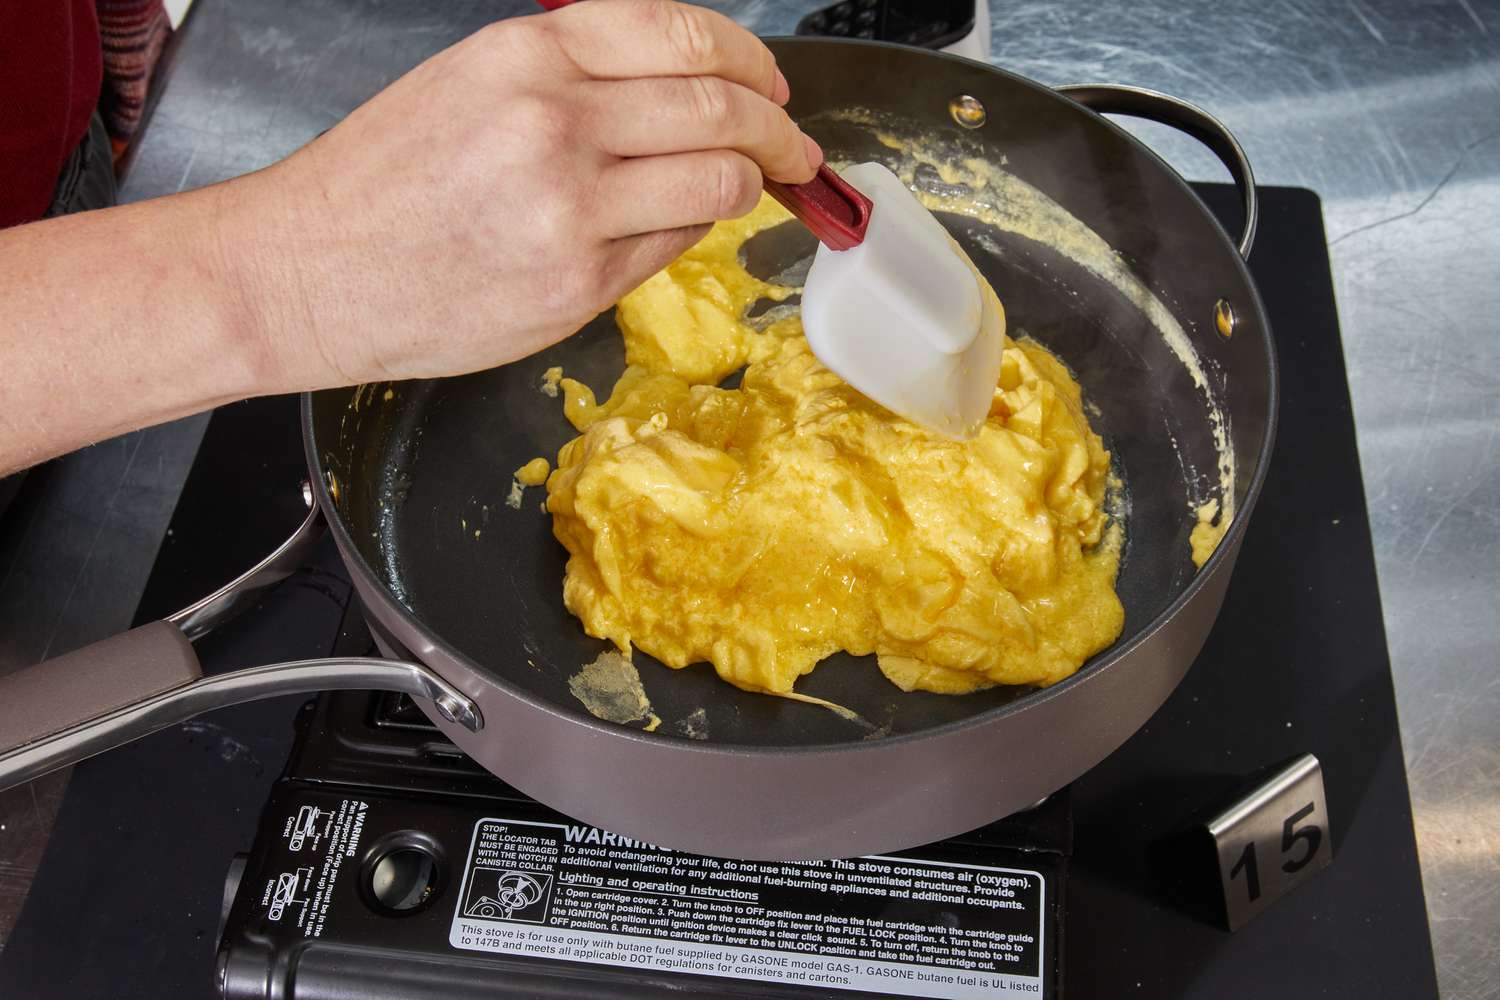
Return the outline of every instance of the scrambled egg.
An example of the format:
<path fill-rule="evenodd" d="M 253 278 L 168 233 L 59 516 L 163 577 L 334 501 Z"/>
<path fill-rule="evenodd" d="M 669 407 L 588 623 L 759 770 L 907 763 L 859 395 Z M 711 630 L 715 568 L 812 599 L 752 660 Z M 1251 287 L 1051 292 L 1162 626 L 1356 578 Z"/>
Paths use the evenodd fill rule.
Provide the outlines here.
<path fill-rule="evenodd" d="M 793 696 L 795 681 L 836 650 L 876 655 L 883 674 L 904 690 L 962 693 L 998 684 L 1050 684 L 1066 677 L 1120 634 L 1124 613 L 1114 591 L 1121 531 L 1103 511 L 1110 457 L 1086 421 L 1079 388 L 1062 365 L 1037 343 L 1008 341 L 989 420 L 975 440 L 957 443 L 911 424 L 860 395 L 819 363 L 801 334 L 800 318 L 785 307 L 758 331 L 745 312 L 760 299 L 783 300 L 796 290 L 759 281 L 740 264 L 737 251 L 748 237 L 789 217 L 767 198 L 746 218 L 722 225 L 617 305 L 629 365 L 603 405 L 582 383 L 561 378 L 566 416 L 583 433 L 563 447 L 547 484 L 554 534 L 570 553 L 562 596 L 590 635 L 611 639 L 624 654 L 636 646 L 673 668 L 708 660 L 722 678 L 744 689 Z M 745 366 L 739 389 L 718 388 L 719 380 Z"/>
<path fill-rule="evenodd" d="M 544 484 L 549 476 L 550 466 L 547 460 L 539 457 L 531 460 L 514 472 L 514 479 L 524 486 L 536 486 Z"/>

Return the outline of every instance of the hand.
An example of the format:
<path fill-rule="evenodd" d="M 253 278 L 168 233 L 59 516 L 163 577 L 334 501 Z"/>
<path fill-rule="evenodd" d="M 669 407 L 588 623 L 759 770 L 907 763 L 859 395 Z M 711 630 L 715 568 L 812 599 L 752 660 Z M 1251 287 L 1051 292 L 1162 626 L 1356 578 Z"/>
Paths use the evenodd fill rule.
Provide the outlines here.
<path fill-rule="evenodd" d="M 326 134 L 280 164 L 223 186 L 225 253 L 237 254 L 250 323 L 266 341 L 267 370 L 284 389 L 461 373 L 521 358 L 566 337 L 700 238 L 708 223 L 748 212 L 759 196 L 762 174 L 796 184 L 810 179 L 823 155 L 781 110 L 790 93 L 770 53 L 755 37 L 716 12 L 660 0 L 592 0 L 559 11 L 495 24 L 422 63 Z"/>

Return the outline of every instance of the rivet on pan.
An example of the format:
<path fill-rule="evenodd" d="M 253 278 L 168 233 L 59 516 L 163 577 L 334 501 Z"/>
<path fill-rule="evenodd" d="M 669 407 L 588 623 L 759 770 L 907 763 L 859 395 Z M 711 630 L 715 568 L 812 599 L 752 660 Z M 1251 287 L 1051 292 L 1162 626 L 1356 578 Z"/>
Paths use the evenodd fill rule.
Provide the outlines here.
<path fill-rule="evenodd" d="M 447 693 L 442 693 L 434 700 L 439 713 L 445 720 L 463 727 L 471 732 L 479 732 L 483 727 L 483 722 L 476 705 L 460 697 Z"/>
<path fill-rule="evenodd" d="M 1228 338 L 1232 336 L 1237 322 L 1237 318 L 1233 308 L 1227 300 L 1221 298 L 1215 303 L 1214 314 L 1215 327 L 1223 337 Z"/>
<path fill-rule="evenodd" d="M 301 484 L 302 497 L 304 501 L 304 505 L 309 509 L 313 506 L 314 498 L 310 482 L 304 479 Z"/>
<path fill-rule="evenodd" d="M 950 100 L 949 106 L 950 114 L 956 123 L 965 128 L 975 129 L 985 125 L 987 114 L 983 104 L 975 97 L 968 95 L 960 95 Z"/>

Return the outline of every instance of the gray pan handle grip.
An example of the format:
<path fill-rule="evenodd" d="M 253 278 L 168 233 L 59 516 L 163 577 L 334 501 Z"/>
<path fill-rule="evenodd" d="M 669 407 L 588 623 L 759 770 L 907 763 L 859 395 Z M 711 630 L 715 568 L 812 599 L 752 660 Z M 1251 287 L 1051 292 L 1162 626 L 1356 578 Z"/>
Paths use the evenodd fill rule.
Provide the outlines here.
<path fill-rule="evenodd" d="M 187 638 L 175 626 L 157 621 L 0 678 L 0 743 L 11 749 L 1 760 L 8 760 L 15 748 L 31 746 L 49 736 L 69 731 L 82 720 L 106 717 L 122 707 L 164 695 L 200 679 L 200 664 Z M 60 759 L 53 767 L 70 762 Z"/>
<path fill-rule="evenodd" d="M 366 658 L 304 660 L 253 668 L 204 678 L 188 637 L 204 634 L 250 602 L 256 594 L 291 574 L 323 532 L 322 516 L 314 509 L 294 534 L 263 561 L 220 590 L 164 621 L 153 623 L 0 678 L 0 790 L 21 783 L 216 708 L 277 696 L 335 689 L 392 690 L 433 701 L 440 716 L 473 732 L 484 725 L 477 704 L 422 664 Z"/>
<path fill-rule="evenodd" d="M 1142 88 L 1117 85 L 1069 85 L 1055 88 L 1058 92 L 1098 114 L 1118 114 L 1146 119 L 1178 129 L 1205 144 L 1229 170 L 1243 201 L 1245 223 L 1237 245 L 1241 258 L 1249 259 L 1258 223 L 1258 202 L 1251 165 L 1242 147 L 1231 131 L 1215 117 L 1197 106 L 1162 93 Z"/>

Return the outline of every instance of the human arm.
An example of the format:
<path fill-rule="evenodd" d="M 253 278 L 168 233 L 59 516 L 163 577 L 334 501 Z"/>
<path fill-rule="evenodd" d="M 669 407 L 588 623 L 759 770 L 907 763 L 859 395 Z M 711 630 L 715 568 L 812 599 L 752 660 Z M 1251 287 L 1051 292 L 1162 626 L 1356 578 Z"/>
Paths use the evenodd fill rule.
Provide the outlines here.
<path fill-rule="evenodd" d="M 199 191 L 8 230 L 0 241 L 0 474 L 100 438 L 249 395 L 385 379 L 447 375 L 515 360 L 568 335 L 699 237 L 705 223 L 747 211 L 759 193 L 761 171 L 791 183 L 809 179 L 821 155 L 778 108 L 788 95 L 769 52 L 747 33 L 710 11 L 650 0 L 597 0 L 555 13 L 493 25 L 422 64 L 308 146 L 265 170 Z"/>

